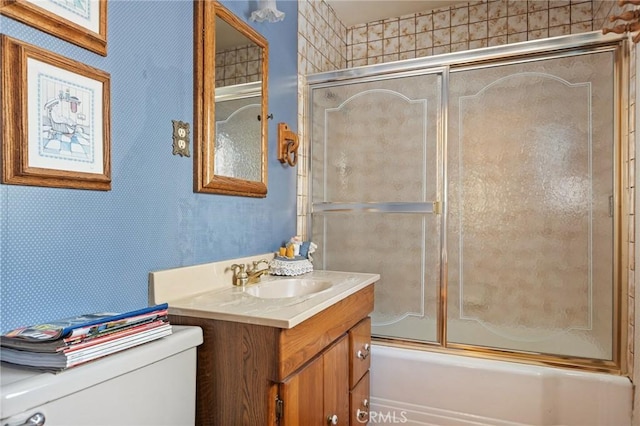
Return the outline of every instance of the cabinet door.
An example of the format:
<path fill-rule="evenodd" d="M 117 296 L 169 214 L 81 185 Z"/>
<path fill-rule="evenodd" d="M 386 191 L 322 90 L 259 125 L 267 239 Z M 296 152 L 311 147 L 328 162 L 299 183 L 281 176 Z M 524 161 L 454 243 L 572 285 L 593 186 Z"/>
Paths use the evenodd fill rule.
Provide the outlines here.
<path fill-rule="evenodd" d="M 323 418 L 323 359 L 320 357 L 312 361 L 304 367 L 297 373 L 281 384 L 281 398 L 283 402 L 282 421 L 282 426 L 294 426 L 301 425 L 318 426 L 326 424 Z"/>
<path fill-rule="evenodd" d="M 316 426 L 331 424 L 333 420 L 338 422 L 332 424 L 349 425 L 349 361 L 348 356 L 349 346 L 346 334 L 330 347 L 320 356 L 309 363 L 298 372 L 281 384 L 281 397 L 283 401 L 282 426 Z"/>
<path fill-rule="evenodd" d="M 337 419 L 337 424 L 342 425 L 349 425 L 349 343 L 346 335 L 336 342 L 323 356 L 324 370 L 324 402 L 325 422 L 331 424 L 331 419 Z"/>

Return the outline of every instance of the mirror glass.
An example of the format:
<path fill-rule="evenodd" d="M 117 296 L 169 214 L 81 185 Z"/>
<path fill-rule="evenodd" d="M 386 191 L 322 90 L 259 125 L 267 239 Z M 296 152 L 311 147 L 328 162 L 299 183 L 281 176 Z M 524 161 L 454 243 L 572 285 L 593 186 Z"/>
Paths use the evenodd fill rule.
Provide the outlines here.
<path fill-rule="evenodd" d="M 195 168 L 194 179 L 196 192 L 212 193 L 258 197 L 265 197 L 267 190 L 267 113 L 267 69 L 268 47 L 266 40 L 248 25 L 219 3 L 214 1 L 196 1 L 195 92 L 194 153 Z"/>

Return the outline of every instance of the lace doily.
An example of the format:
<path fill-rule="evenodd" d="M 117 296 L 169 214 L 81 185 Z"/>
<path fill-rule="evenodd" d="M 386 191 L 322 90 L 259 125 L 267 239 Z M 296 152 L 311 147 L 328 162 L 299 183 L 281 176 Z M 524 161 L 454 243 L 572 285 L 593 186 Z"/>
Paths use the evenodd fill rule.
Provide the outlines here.
<path fill-rule="evenodd" d="M 270 263 L 271 274 L 276 275 L 295 276 L 304 274 L 313 271 L 313 264 L 307 259 L 302 257 L 291 259 L 284 257 L 276 256 Z"/>

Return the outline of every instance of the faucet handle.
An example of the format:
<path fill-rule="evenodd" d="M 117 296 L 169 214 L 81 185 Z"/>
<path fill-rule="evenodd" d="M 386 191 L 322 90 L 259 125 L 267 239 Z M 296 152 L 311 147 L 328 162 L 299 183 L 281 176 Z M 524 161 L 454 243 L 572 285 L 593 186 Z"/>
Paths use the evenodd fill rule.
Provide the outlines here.
<path fill-rule="evenodd" d="M 248 281 L 248 277 L 247 273 L 245 269 L 246 266 L 244 264 L 238 265 L 240 264 L 232 264 L 230 267 L 234 273 L 233 284 L 237 286 L 242 286 L 246 285 Z"/>
<path fill-rule="evenodd" d="M 258 261 L 253 261 L 253 271 L 254 269 L 254 272 L 259 264 L 264 262 L 267 266 L 268 267 L 269 267 L 269 263 L 267 259 L 262 259 Z"/>

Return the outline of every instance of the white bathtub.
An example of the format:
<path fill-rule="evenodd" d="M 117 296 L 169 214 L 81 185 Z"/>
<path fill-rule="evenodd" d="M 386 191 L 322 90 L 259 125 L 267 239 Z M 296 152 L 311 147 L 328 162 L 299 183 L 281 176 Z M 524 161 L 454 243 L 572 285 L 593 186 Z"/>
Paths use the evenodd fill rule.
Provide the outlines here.
<path fill-rule="evenodd" d="M 567 369 L 544 367 L 382 346 L 372 345 L 370 425 L 382 424 L 445 425 L 571 425 L 579 426 L 596 425 L 614 426 L 631 424 L 632 400 L 632 384 L 627 377 L 600 373 L 580 372 Z"/>

